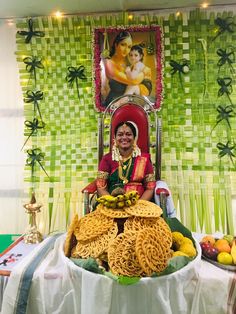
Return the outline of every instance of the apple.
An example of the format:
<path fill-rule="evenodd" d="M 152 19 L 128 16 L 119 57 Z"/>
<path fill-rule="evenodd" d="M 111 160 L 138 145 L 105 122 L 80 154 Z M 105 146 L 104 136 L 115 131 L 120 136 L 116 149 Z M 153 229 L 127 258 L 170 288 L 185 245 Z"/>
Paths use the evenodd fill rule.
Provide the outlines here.
<path fill-rule="evenodd" d="M 217 256 L 219 252 L 218 249 L 212 246 L 213 247 L 210 247 L 204 250 L 203 253 L 205 256 L 212 260 L 217 260 Z"/>
<path fill-rule="evenodd" d="M 203 253 L 206 249 L 213 247 L 213 245 L 209 242 L 201 242 L 200 245 Z"/>

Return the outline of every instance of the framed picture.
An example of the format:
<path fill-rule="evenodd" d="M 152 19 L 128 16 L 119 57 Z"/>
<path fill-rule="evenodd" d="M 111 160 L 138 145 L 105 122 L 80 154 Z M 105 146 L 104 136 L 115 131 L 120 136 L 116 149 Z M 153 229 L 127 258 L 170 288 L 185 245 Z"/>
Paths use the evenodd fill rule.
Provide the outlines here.
<path fill-rule="evenodd" d="M 134 94 L 147 97 L 155 109 L 159 109 L 161 106 L 163 90 L 163 63 L 162 40 L 162 34 L 160 26 L 142 26 L 144 27 L 110 28 L 94 28 L 94 71 L 95 93 L 95 102 L 97 111 L 104 111 L 111 101 L 122 95 Z"/>

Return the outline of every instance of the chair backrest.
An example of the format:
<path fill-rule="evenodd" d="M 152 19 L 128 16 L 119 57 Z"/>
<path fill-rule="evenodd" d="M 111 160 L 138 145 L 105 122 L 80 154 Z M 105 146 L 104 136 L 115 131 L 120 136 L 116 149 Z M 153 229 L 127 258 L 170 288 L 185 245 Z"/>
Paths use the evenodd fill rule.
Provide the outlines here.
<path fill-rule="evenodd" d="M 98 152 L 98 162 L 100 162 L 104 154 L 104 147 L 109 147 L 109 151 L 112 148 L 114 136 L 114 130 L 119 123 L 125 121 L 130 121 L 136 123 L 138 130 L 138 138 L 137 143 L 142 152 L 146 152 L 150 153 L 150 147 L 155 148 L 155 161 L 153 160 L 155 168 L 156 179 L 160 179 L 161 175 L 161 118 L 157 119 L 156 111 L 153 107 L 153 104 L 144 97 L 136 95 L 124 95 L 111 102 L 104 112 L 102 116 L 99 117 L 98 144 L 99 147 Z M 152 127 L 152 135 L 154 132 L 155 144 L 150 144 L 150 130 Z M 150 117 L 152 113 L 154 115 L 154 119 L 152 119 L 152 123 L 150 123 Z M 105 144 L 105 138 L 107 139 Z"/>
<path fill-rule="evenodd" d="M 117 108 L 114 112 L 111 118 L 110 135 L 110 150 L 111 148 L 113 143 L 114 135 L 114 131 L 116 127 L 120 122 L 129 121 L 135 123 L 138 129 L 138 135 L 137 144 L 143 153 L 144 152 L 149 152 L 149 123 L 147 114 L 145 110 L 141 106 L 131 103 L 126 103 Z"/>

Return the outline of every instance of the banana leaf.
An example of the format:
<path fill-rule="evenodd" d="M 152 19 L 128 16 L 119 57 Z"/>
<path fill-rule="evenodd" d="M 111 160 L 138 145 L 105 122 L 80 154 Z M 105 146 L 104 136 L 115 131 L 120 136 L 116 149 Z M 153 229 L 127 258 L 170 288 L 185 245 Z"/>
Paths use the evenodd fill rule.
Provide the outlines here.
<path fill-rule="evenodd" d="M 82 259 L 74 258 L 71 257 L 70 260 L 76 264 L 78 266 L 89 271 L 100 274 L 103 274 L 104 272 L 99 266 L 95 259 L 93 258 Z"/>
<path fill-rule="evenodd" d="M 171 258 L 168 262 L 168 264 L 164 271 L 163 271 L 160 273 L 155 273 L 151 276 L 153 277 L 167 275 L 173 273 L 187 265 L 191 260 L 192 262 L 192 258 L 185 256 L 178 256 Z"/>
<path fill-rule="evenodd" d="M 166 222 L 169 226 L 172 232 L 177 231 L 181 233 L 186 237 L 191 239 L 193 242 L 193 243 L 195 242 L 192 236 L 192 235 L 191 231 L 187 228 L 176 218 L 172 218 L 166 217 L 168 218 L 164 218 Z"/>

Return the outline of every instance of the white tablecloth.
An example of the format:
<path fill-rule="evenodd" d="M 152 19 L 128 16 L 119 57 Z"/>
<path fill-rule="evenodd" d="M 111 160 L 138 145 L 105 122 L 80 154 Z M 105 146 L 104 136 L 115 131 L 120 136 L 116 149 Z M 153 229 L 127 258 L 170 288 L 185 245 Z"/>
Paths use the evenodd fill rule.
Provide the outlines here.
<path fill-rule="evenodd" d="M 105 276 L 92 273 L 78 267 L 63 254 L 63 245 L 66 235 L 62 235 L 56 241 L 54 249 L 49 252 L 34 272 L 27 305 L 27 314 L 133 314 L 211 314 L 222 314 L 226 313 L 233 314 L 232 309 L 235 298 L 229 298 L 229 293 L 236 293 L 236 289 L 231 289 L 235 282 L 234 273 L 222 270 L 206 262 L 200 260 L 200 256 L 179 271 L 169 275 L 157 278 L 143 278 L 136 285 L 124 286 Z M 11 273 L 3 296 L 2 314 L 13 314 L 19 292 L 19 287 L 24 270 L 30 265 L 32 258 L 38 254 L 40 247 L 44 246 L 47 240 L 34 249 Z M 227 304 L 229 300 L 233 304 Z"/>

